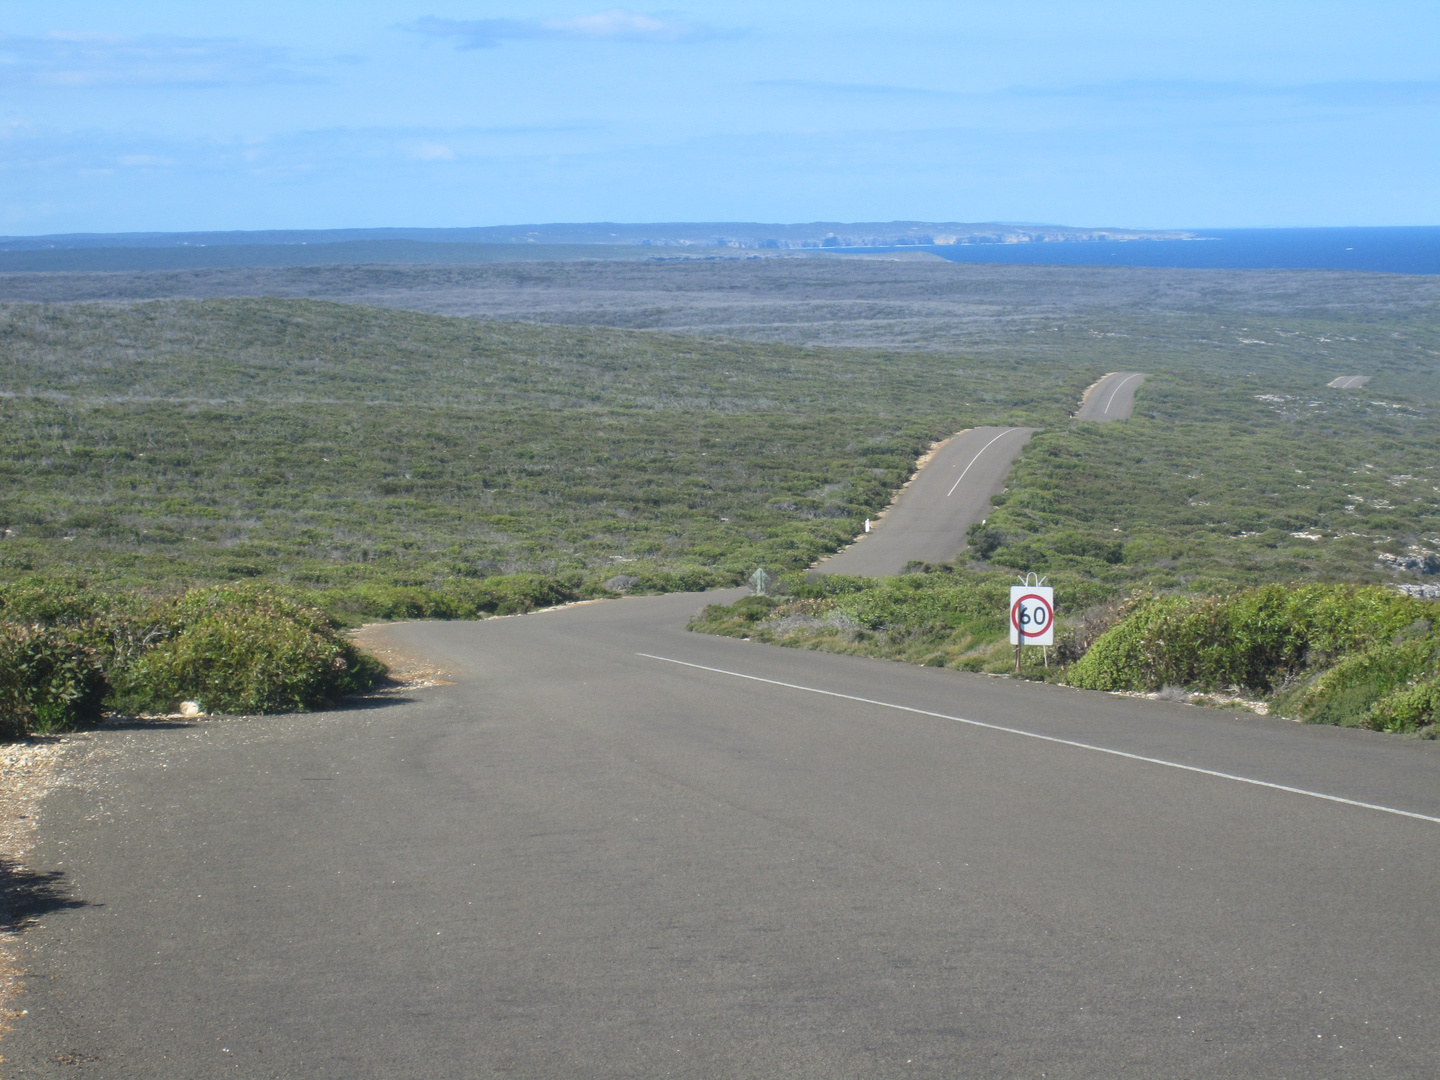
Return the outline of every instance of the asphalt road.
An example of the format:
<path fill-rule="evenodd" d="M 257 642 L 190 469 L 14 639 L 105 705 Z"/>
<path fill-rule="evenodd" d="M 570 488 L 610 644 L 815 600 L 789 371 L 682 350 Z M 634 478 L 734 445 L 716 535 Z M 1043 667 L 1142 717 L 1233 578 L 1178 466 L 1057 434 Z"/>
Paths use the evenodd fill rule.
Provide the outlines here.
<path fill-rule="evenodd" d="M 1012 465 L 1036 429 L 1025 428 L 984 427 L 963 431 L 944 443 L 916 475 L 883 517 L 874 521 L 871 533 L 861 535 L 853 545 L 816 565 L 819 572 L 863 576 L 881 576 L 899 574 L 909 562 L 939 563 L 950 561 L 966 545 L 966 530 L 988 512 L 990 496 L 1002 490 Z"/>
<path fill-rule="evenodd" d="M 708 1077 L 763 1078 L 1434 1077 L 1440 1056 L 1433 1006 L 1440 984 L 1440 744 L 688 634 L 679 628 L 706 597 L 682 595 L 617 601 L 478 623 L 396 624 L 393 639 L 455 668 L 458 682 L 349 712 L 101 733 L 75 782 L 49 796 L 32 867 L 58 873 L 69 900 L 33 930 L 24 1019 L 3 1043 L 5 1077 Z"/>
<path fill-rule="evenodd" d="M 1089 388 L 1075 416 L 1078 420 L 1107 421 L 1130 418 L 1133 411 L 1135 393 L 1146 377 L 1144 373 L 1116 372 L 1107 375 Z"/>
<path fill-rule="evenodd" d="M 1370 380 L 1371 376 L 1342 376 L 1334 379 L 1326 385 L 1327 387 L 1334 388 L 1361 388 Z"/>

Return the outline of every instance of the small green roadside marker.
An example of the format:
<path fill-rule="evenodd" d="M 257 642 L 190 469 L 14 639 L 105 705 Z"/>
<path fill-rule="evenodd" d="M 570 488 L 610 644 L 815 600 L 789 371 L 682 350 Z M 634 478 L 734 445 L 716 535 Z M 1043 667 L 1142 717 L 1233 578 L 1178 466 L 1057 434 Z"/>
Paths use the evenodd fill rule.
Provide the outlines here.
<path fill-rule="evenodd" d="M 770 581 L 770 577 L 763 568 L 758 568 L 751 576 L 749 580 L 755 591 L 755 595 L 763 596 L 766 595 L 766 587 Z"/>

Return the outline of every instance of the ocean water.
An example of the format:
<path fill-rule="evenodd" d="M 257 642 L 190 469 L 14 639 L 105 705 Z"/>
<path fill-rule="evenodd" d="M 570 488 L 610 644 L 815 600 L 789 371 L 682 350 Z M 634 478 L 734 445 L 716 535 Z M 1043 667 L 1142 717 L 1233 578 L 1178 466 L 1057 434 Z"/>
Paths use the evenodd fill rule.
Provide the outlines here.
<path fill-rule="evenodd" d="M 951 261 L 1022 264 L 1140 266 L 1222 269 L 1250 269 L 1269 268 L 1353 270 L 1407 274 L 1440 274 L 1440 226 L 1392 227 L 1191 230 L 1202 239 L 1177 241 L 1088 242 L 930 246 L 921 248 Z M 917 250 L 913 248 L 864 249 L 868 251 Z M 847 252 L 861 253 L 862 249 L 842 249 Z"/>
<path fill-rule="evenodd" d="M 674 249 L 578 242 L 550 245 L 501 242 L 456 242 L 459 231 L 409 230 L 434 239 L 396 238 L 385 229 L 386 237 L 364 237 L 365 229 L 323 233 L 247 234 L 203 234 L 0 238 L 0 272 L 189 269 L 207 267 L 268 267 L 363 263 L 431 263 L 458 264 L 521 260 L 645 258 Z M 1177 241 L 1080 242 L 823 249 L 825 256 L 924 249 L 951 261 L 983 263 L 1138 266 L 1222 269 L 1282 268 L 1347 270 L 1407 274 L 1440 274 L 1440 226 L 1408 227 L 1192 230 L 1200 239 Z M 704 256 L 706 247 L 686 248 L 687 256 Z M 726 257 L 749 252 L 727 250 Z M 254 236 L 267 242 L 245 242 Z"/>

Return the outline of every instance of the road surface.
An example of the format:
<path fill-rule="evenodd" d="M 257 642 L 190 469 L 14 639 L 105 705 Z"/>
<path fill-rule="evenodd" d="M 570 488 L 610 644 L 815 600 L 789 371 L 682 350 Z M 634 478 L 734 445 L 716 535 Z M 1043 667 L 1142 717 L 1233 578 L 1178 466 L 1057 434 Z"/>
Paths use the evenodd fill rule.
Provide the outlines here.
<path fill-rule="evenodd" d="M 1135 393 L 1146 377 L 1144 373 L 1116 372 L 1107 375 L 1089 388 L 1075 416 L 1078 420 L 1107 421 L 1130 418 L 1133 411 Z"/>
<path fill-rule="evenodd" d="M 389 629 L 395 643 L 450 664 L 458 681 L 353 711 L 101 733 L 76 783 L 49 796 L 31 864 L 71 899 L 32 931 L 24 1017 L 3 1042 L 5 1077 L 597 1078 L 1238 1078 L 1434 1077 L 1440 1046 L 1431 1006 L 1440 990 L 1440 744 L 683 633 L 703 595 L 625 599 L 482 623 L 401 623 Z"/>
<path fill-rule="evenodd" d="M 1350 389 L 1363 387 L 1370 380 L 1371 376 L 1342 376 L 1334 379 L 1326 385 L 1330 388 L 1343 388 Z"/>
<path fill-rule="evenodd" d="M 1003 489 L 1012 464 L 1036 429 L 1026 428 L 985 427 L 963 431 L 942 445 L 902 492 L 883 517 L 873 522 L 873 531 L 858 538 L 853 545 L 817 564 L 818 572 L 862 576 L 898 575 L 912 561 L 935 564 L 950 561 L 965 545 L 968 526 L 984 518 L 990 507 L 990 497 Z"/>

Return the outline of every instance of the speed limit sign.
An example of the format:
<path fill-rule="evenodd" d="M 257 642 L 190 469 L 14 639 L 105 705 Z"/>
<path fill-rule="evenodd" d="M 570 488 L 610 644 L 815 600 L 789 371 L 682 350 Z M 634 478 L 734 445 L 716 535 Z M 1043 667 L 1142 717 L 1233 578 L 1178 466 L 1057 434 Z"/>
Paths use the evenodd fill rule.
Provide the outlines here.
<path fill-rule="evenodd" d="M 1054 606 L 1052 586 L 1010 586 L 1010 643 L 1017 645 L 1028 644 L 1053 645 Z"/>

